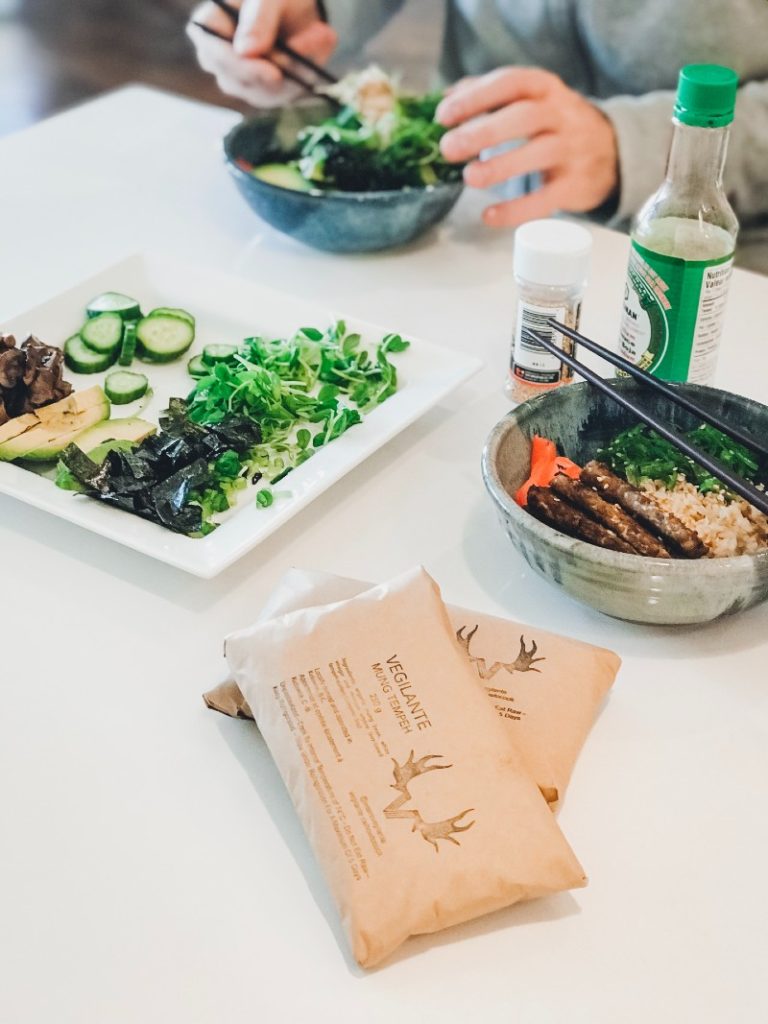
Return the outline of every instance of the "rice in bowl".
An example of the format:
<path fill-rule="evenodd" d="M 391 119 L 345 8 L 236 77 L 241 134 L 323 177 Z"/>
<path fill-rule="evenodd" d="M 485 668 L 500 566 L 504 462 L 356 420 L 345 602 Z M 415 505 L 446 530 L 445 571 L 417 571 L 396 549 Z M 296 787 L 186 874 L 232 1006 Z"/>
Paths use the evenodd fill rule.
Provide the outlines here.
<path fill-rule="evenodd" d="M 727 557 L 756 554 L 768 548 L 768 518 L 748 503 L 723 491 L 700 492 L 695 485 L 688 482 L 681 473 L 672 489 L 657 481 L 644 480 L 640 484 L 641 488 L 652 495 L 665 511 L 675 515 L 689 528 L 695 531 L 709 549 L 708 557 Z"/>

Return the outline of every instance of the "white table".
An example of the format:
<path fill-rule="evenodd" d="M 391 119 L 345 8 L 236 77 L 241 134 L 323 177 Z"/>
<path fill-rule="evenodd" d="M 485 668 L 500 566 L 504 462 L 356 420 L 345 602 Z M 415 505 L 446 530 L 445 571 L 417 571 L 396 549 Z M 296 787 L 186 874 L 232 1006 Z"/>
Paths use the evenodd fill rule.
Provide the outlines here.
<path fill-rule="evenodd" d="M 507 541 L 482 488 L 478 460 L 485 435 L 507 407 L 501 391 L 510 327 L 510 239 L 476 226 L 476 205 L 467 198 L 444 229 L 408 252 L 344 259 L 305 250 L 269 230 L 250 213 L 225 176 L 218 143 L 233 115 L 133 87 L 0 142 L 0 321 L 134 249 L 158 247 L 331 302 L 356 314 L 481 355 L 488 366 L 474 381 L 334 487 L 260 548 L 213 582 L 199 581 L 8 499 L 0 500 L 3 595 L 0 638 L 0 1019 L 5 1024 L 243 1024 L 250 1022 L 512 1021 L 581 1024 L 762 1021 L 768 1013 L 765 777 L 768 772 L 768 696 L 764 607 L 705 628 L 664 630 L 614 622 L 570 601 L 528 569 Z M 254 727 L 207 713 L 198 695 L 222 678 L 221 637 L 250 621 L 279 574 L 291 563 L 379 580 L 419 562 L 433 572 L 448 599 L 613 647 L 626 659 L 617 684 L 580 760 L 559 821 L 592 879 L 587 890 L 518 907 L 435 937 L 413 940 L 386 966 L 368 975 L 356 969 L 338 944 L 334 910 L 268 754 Z M 738 272 L 733 283 L 718 383 L 768 400 L 768 357 L 763 335 L 768 281 Z M 600 338 L 615 337 L 627 239 L 599 230 L 583 325 Z"/>

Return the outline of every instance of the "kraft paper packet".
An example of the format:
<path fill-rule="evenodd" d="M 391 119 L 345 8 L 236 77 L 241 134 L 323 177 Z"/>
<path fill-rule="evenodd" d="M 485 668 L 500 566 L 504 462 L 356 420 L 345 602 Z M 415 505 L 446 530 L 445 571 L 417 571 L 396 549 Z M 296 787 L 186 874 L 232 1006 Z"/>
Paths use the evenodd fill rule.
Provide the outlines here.
<path fill-rule="evenodd" d="M 431 933 L 526 899 L 585 885 L 587 879 L 483 691 L 474 685 L 465 660 L 455 643 L 435 582 L 421 569 L 337 604 L 298 610 L 228 636 L 225 652 L 235 679 L 256 718 L 333 893 L 356 960 L 366 968 L 377 964 L 411 935 Z"/>
<path fill-rule="evenodd" d="M 483 687 L 499 716 L 503 719 L 518 750 L 547 801 L 553 806 L 564 796 L 575 763 L 601 705 L 616 676 L 621 661 L 613 652 L 500 618 L 447 605 L 452 630 L 477 682 Z M 371 584 L 325 573 L 290 569 L 282 578 L 258 618 L 261 622 L 297 609 L 348 599 L 370 588 Z M 230 681 L 203 696 L 209 707 L 235 717 L 253 717 L 236 684 Z"/>

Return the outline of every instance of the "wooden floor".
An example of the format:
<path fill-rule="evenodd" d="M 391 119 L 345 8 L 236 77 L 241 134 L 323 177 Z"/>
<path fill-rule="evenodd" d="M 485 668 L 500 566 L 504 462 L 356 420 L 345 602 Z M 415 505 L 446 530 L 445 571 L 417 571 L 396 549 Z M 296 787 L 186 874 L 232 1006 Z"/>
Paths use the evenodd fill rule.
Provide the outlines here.
<path fill-rule="evenodd" d="M 183 0 L 0 0 L 0 135 L 22 128 L 52 113 L 129 82 L 141 82 L 210 102 L 238 108 L 238 104 L 220 93 L 211 78 L 199 70 L 183 30 L 193 0 Z M 371 48 L 371 56 L 388 67 L 400 69 L 412 87 L 427 87 L 439 40 L 441 0 L 410 0 L 403 14 L 398 16 Z"/>

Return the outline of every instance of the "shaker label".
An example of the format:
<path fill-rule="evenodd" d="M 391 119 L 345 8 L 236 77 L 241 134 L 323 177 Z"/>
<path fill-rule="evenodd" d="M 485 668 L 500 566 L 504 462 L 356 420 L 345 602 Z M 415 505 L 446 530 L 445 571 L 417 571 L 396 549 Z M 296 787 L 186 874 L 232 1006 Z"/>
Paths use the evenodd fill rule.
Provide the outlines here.
<path fill-rule="evenodd" d="M 633 241 L 627 274 L 620 332 L 620 352 L 628 361 L 667 380 L 707 382 L 714 372 L 727 292 L 733 261 L 732 256 L 706 261 L 690 261 L 653 252 Z"/>
<path fill-rule="evenodd" d="M 511 371 L 514 377 L 529 383 L 542 385 L 555 384 L 572 376 L 572 370 L 561 363 L 559 359 L 522 332 L 524 327 L 542 335 L 570 353 L 573 344 L 546 322 L 551 317 L 566 323 L 567 307 L 542 306 L 521 301 L 518 306 L 513 346 Z"/>

